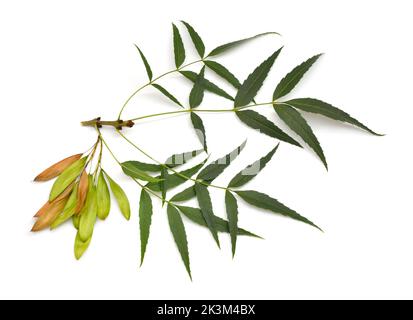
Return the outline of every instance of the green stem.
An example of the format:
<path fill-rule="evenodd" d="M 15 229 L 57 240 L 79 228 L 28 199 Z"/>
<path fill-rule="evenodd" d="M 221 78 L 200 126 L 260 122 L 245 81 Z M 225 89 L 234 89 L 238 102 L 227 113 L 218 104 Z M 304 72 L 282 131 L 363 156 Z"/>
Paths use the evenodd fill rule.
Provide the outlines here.
<path fill-rule="evenodd" d="M 158 80 L 170 74 L 181 71 L 183 69 L 192 65 L 203 61 L 203 59 L 201 59 L 189 63 L 182 66 L 173 70 L 168 71 L 153 79 L 144 85 L 135 90 L 126 100 L 122 106 L 118 116 L 118 120 L 122 118 L 121 117 L 126 107 L 133 98 L 142 90 L 147 87 L 151 85 Z"/>
<path fill-rule="evenodd" d="M 99 128 L 95 127 L 101 140 L 113 158 L 121 167 L 121 163 L 114 154 L 113 151 L 112 151 L 103 137 Z"/>
<path fill-rule="evenodd" d="M 94 178 L 95 179 L 96 179 L 98 171 L 101 166 L 101 163 L 103 151 L 103 143 L 101 139 L 100 140 L 100 149 L 97 163 L 93 174 Z"/>
<path fill-rule="evenodd" d="M 141 188 L 150 193 L 161 200 L 171 205 L 176 206 L 169 200 L 163 199 L 162 197 L 152 190 L 138 181 L 137 179 L 133 178 L 132 179 L 134 182 L 138 184 Z M 105 146 L 113 158 L 118 164 L 120 166 L 122 166 L 121 163 L 110 148 L 105 140 L 102 135 L 99 129 L 97 128 L 96 128 L 101 141 Z"/>
<path fill-rule="evenodd" d="M 208 187 L 211 187 L 227 191 L 229 188 L 224 187 L 211 184 L 208 183 L 202 180 L 192 178 L 184 175 L 177 171 L 172 168 L 171 168 L 159 161 L 154 158 L 142 149 L 129 139 L 121 132 L 117 130 L 118 134 L 123 138 L 130 144 L 140 152 L 144 155 L 164 168 L 170 170 L 174 173 L 183 178 L 189 181 L 193 181 L 193 182 L 201 184 Z"/>
<path fill-rule="evenodd" d="M 276 102 L 267 102 L 265 103 L 259 103 L 251 104 L 246 106 L 233 108 L 231 109 L 189 109 L 181 110 L 166 112 L 147 115 L 130 119 L 130 120 L 127 121 L 137 121 L 150 118 L 162 116 L 172 115 L 195 112 L 194 113 L 200 112 L 211 113 L 237 112 L 248 108 L 258 107 L 257 106 L 271 105 Z"/>

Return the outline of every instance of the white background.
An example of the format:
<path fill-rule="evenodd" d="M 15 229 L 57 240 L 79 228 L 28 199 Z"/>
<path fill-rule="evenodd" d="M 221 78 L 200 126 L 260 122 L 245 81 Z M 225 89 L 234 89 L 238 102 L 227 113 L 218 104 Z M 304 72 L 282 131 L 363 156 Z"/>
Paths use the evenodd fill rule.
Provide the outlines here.
<path fill-rule="evenodd" d="M 1 121 L 0 298 L 101 298 L 168 299 L 413 298 L 413 243 L 411 119 L 413 115 L 411 100 L 412 49 L 410 32 L 413 28 L 411 1 L 205 1 L 201 4 L 194 1 L 15 1 L 0 1 L 0 102 Z M 30 233 L 33 215 L 46 199 L 50 185 L 30 182 L 37 173 L 55 161 L 88 148 L 96 138 L 94 131 L 80 126 L 78 122 L 101 115 L 105 119 L 114 119 L 123 101 L 137 86 L 146 82 L 146 74 L 132 43 L 138 43 L 146 54 L 156 75 L 173 68 L 170 23 L 181 19 L 189 21 L 204 39 L 208 51 L 222 43 L 267 31 L 281 32 L 283 38 L 271 36 L 257 40 L 217 59 L 243 80 L 263 60 L 282 45 L 286 45 L 258 97 L 257 101 L 269 101 L 272 92 L 281 77 L 299 63 L 319 52 L 326 53 L 311 70 L 290 97 L 318 97 L 343 109 L 386 136 L 379 138 L 352 127 L 307 115 L 324 149 L 330 168 L 328 173 L 312 152 L 283 144 L 270 164 L 247 188 L 267 192 L 317 223 L 325 230 L 324 234 L 306 225 L 240 204 L 240 225 L 261 234 L 266 240 L 240 238 L 235 259 L 231 258 L 229 238 L 221 234 L 222 250 L 217 249 L 208 231 L 186 222 L 194 281 L 189 281 L 169 231 L 165 211 L 156 203 L 145 265 L 138 269 L 140 250 L 137 216 L 139 189 L 122 174 L 107 153 L 103 164 L 128 192 L 133 212 L 131 222 L 126 222 L 115 207 L 107 221 L 98 223 L 90 249 L 78 263 L 73 256 L 74 228 L 69 224 L 53 232 Z M 223 155 L 248 137 L 248 144 L 242 155 L 215 183 L 223 185 L 240 169 L 268 151 L 277 142 L 247 128 L 231 114 L 203 114 L 212 158 Z M 140 123 L 126 134 L 160 160 L 170 154 L 200 147 L 186 115 Z M 150 88 L 131 103 L 125 115 L 129 117 L 176 109 L 165 99 Z M 147 160 L 108 130 L 104 134 L 120 158 Z M 178 76 L 171 76 L 161 82 L 186 103 L 190 85 Z M 203 107 L 231 108 L 229 101 L 208 94 Z M 217 214 L 225 217 L 222 192 L 211 189 Z M 197 58 L 186 31 L 179 24 L 187 49 L 187 62 Z M 263 107 L 262 112 L 277 121 L 271 109 Z"/>

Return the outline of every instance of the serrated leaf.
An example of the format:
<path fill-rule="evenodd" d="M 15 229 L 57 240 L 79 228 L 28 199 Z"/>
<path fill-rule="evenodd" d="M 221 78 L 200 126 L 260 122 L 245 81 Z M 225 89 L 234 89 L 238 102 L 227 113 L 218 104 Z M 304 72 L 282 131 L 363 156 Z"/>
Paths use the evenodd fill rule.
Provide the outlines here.
<path fill-rule="evenodd" d="M 160 172 L 162 168 L 162 166 L 158 164 L 146 163 L 145 163 L 138 161 L 125 161 L 124 164 L 138 169 L 142 171 L 149 172 Z"/>
<path fill-rule="evenodd" d="M 128 162 L 123 162 L 121 165 L 123 172 L 127 175 L 133 178 L 150 182 L 158 182 L 161 180 L 157 178 L 155 178 L 147 174 L 143 171 L 138 168 L 140 164 L 133 161 L 126 161 Z"/>
<path fill-rule="evenodd" d="M 143 263 L 144 259 L 147 245 L 150 233 L 150 229 L 152 218 L 153 211 L 152 202 L 150 195 L 143 189 L 142 189 L 140 198 L 139 217 L 140 230 L 141 246 L 141 266 Z"/>
<path fill-rule="evenodd" d="M 225 67 L 221 64 L 215 61 L 207 60 L 203 62 L 205 63 L 205 65 L 211 70 L 224 79 L 229 83 L 235 88 L 238 89 L 241 85 L 240 81 L 236 78 L 234 74 L 232 73 Z"/>
<path fill-rule="evenodd" d="M 152 81 L 153 74 L 150 66 L 145 56 L 138 46 L 135 43 L 135 46 L 137 49 L 139 53 L 145 67 L 149 80 L 150 81 Z"/>
<path fill-rule="evenodd" d="M 204 79 L 203 85 L 204 89 L 210 92 L 227 99 L 233 101 L 234 101 L 234 98 L 229 94 L 218 86 L 207 79 Z M 192 82 L 196 82 L 197 75 L 195 72 L 191 71 L 180 71 L 181 74 L 186 78 Z"/>
<path fill-rule="evenodd" d="M 130 219 L 130 204 L 128 198 L 123 190 L 112 178 L 108 176 L 106 172 L 104 172 L 105 175 L 108 180 L 113 194 L 116 200 L 120 210 L 123 216 L 128 220 Z"/>
<path fill-rule="evenodd" d="M 236 191 L 236 194 L 242 198 L 243 200 L 252 205 L 259 208 L 271 211 L 275 213 L 280 214 L 293 219 L 303 222 L 312 226 L 322 231 L 319 227 L 309 220 L 288 207 L 281 203 L 277 200 L 265 194 L 255 191 Z"/>
<path fill-rule="evenodd" d="M 179 68 L 183 63 L 185 59 L 185 51 L 183 42 L 180 34 L 178 28 L 174 25 L 176 24 L 172 24 L 173 28 L 173 38 L 174 50 L 175 62 L 176 68 Z"/>
<path fill-rule="evenodd" d="M 164 95 L 173 102 L 183 108 L 183 106 L 179 101 L 178 99 L 173 96 L 170 92 L 160 85 L 158 84 L 152 84 L 152 86 L 162 93 Z"/>
<path fill-rule="evenodd" d="M 204 150 L 196 150 L 188 152 L 187 152 L 171 155 L 173 156 L 168 157 L 168 158 L 165 163 L 169 168 L 174 168 L 180 166 L 184 164 L 188 161 L 192 159 L 202 153 L 203 153 Z"/>
<path fill-rule="evenodd" d="M 204 89 L 203 85 L 204 81 L 205 67 L 203 67 L 197 77 L 190 93 L 189 100 L 189 104 L 191 109 L 198 107 L 201 104 L 204 97 Z"/>
<path fill-rule="evenodd" d="M 306 121 L 297 110 L 287 105 L 282 105 L 278 104 L 274 106 L 274 108 L 280 118 L 296 133 L 310 146 L 319 157 L 327 170 L 328 166 L 322 148 L 311 128 Z"/>
<path fill-rule="evenodd" d="M 51 225 L 51 229 L 55 229 L 56 228 L 69 219 L 75 214 L 75 212 L 77 201 L 78 184 L 76 184 L 64 208 L 61 214 L 55 219 Z"/>
<path fill-rule="evenodd" d="M 170 201 L 175 202 L 182 202 L 190 200 L 196 197 L 195 185 L 191 185 L 193 186 L 189 187 L 175 195 L 170 199 Z"/>
<path fill-rule="evenodd" d="M 205 46 L 203 42 L 203 41 L 199 35 L 190 24 L 184 21 L 181 21 L 185 26 L 186 27 L 194 45 L 200 57 L 203 58 L 205 53 Z"/>
<path fill-rule="evenodd" d="M 306 112 L 312 113 L 319 114 L 334 120 L 345 122 L 358 127 L 371 133 L 380 136 L 381 134 L 376 133 L 360 122 L 356 119 L 352 117 L 347 113 L 327 103 L 317 99 L 307 98 L 300 98 L 287 101 L 284 103 Z"/>
<path fill-rule="evenodd" d="M 212 235 L 218 246 L 220 248 L 220 244 L 217 231 L 216 229 L 213 210 L 212 203 L 209 192 L 206 186 L 205 186 L 198 183 L 196 184 L 195 185 L 195 189 L 199 205 L 201 209 L 203 216 Z"/>
<path fill-rule="evenodd" d="M 82 238 L 81 240 L 80 236 L 79 232 L 78 232 L 75 239 L 74 250 L 75 256 L 78 261 L 81 257 L 82 257 L 84 253 L 88 248 L 90 244 L 92 237 L 91 237 L 86 241 L 82 241 Z"/>
<path fill-rule="evenodd" d="M 203 166 L 205 162 L 201 163 L 188 169 L 173 174 L 169 174 L 167 178 L 167 190 L 173 189 L 174 188 L 186 182 L 188 180 L 182 176 L 184 176 L 190 178 L 200 170 Z M 150 189 L 155 192 L 157 192 L 161 191 L 160 188 L 159 183 L 148 183 L 146 186 Z"/>
<path fill-rule="evenodd" d="M 83 170 L 86 163 L 87 158 L 83 157 L 73 163 L 62 172 L 54 183 L 50 193 L 49 200 L 51 202 L 57 198 L 72 182 L 74 182 Z"/>
<path fill-rule="evenodd" d="M 178 209 L 190 220 L 194 223 L 207 228 L 207 225 L 200 209 L 191 207 L 181 206 L 177 206 Z M 228 221 L 214 215 L 214 219 L 217 230 L 219 232 L 229 233 L 229 228 Z M 238 228 L 238 235 L 243 236 L 249 236 L 258 238 L 262 238 L 242 228 Z"/>
<path fill-rule="evenodd" d="M 93 178 L 91 178 L 89 185 L 89 191 L 87 195 L 87 199 L 86 203 L 84 207 L 80 213 L 79 230 L 79 235 L 80 239 L 84 242 L 91 238 L 96 220 L 97 216 L 97 207 L 96 188 L 93 184 Z"/>
<path fill-rule="evenodd" d="M 302 146 L 299 143 L 287 134 L 272 122 L 262 115 L 255 111 L 251 110 L 247 110 L 243 111 L 237 111 L 236 114 L 239 119 L 245 124 L 253 129 L 258 130 L 262 133 L 269 136 L 291 144 L 300 147 Z"/>
<path fill-rule="evenodd" d="M 191 113 L 190 117 L 197 136 L 203 147 L 206 153 L 207 152 L 208 152 L 207 142 L 206 137 L 206 133 L 204 125 L 202 119 L 196 114 L 192 112 Z"/>
<path fill-rule="evenodd" d="M 263 84 L 275 61 L 282 49 L 281 48 L 275 52 L 255 69 L 248 77 L 241 86 L 238 91 L 234 103 L 235 107 L 240 107 L 248 105 L 254 98 Z"/>
<path fill-rule="evenodd" d="M 184 224 L 180 215 L 178 211 L 174 206 L 168 205 L 167 212 L 170 229 L 181 256 L 182 260 L 189 275 L 192 281 L 190 265 L 188 245 L 186 233 Z"/>
<path fill-rule="evenodd" d="M 229 188 L 235 188 L 240 187 L 244 185 L 250 181 L 261 172 L 262 168 L 263 170 L 267 164 L 272 158 L 276 151 L 277 151 L 279 144 L 266 155 L 260 159 L 248 166 L 237 174 L 231 181 L 229 184 Z"/>
<path fill-rule="evenodd" d="M 96 189 L 97 197 L 97 215 L 99 219 L 104 220 L 107 218 L 110 212 L 111 204 L 110 192 L 102 171 L 101 171 L 99 175 Z"/>
<path fill-rule="evenodd" d="M 321 54 L 318 54 L 307 60 L 295 68 L 282 79 L 277 86 L 273 94 L 273 102 L 291 92 L 311 66 L 317 61 Z"/>
<path fill-rule="evenodd" d="M 211 56 L 215 56 L 222 53 L 227 51 L 247 42 L 262 36 L 268 35 L 272 34 L 279 35 L 278 33 L 274 32 L 265 32 L 267 33 L 263 33 L 247 38 L 231 42 L 221 45 L 212 50 L 208 55 L 208 57 Z"/>
<path fill-rule="evenodd" d="M 238 206 L 237 201 L 233 194 L 231 192 L 227 191 L 226 190 L 225 199 L 228 222 L 228 224 L 231 238 L 232 252 L 233 256 L 235 255 L 237 238 L 238 230 Z"/>
<path fill-rule="evenodd" d="M 210 183 L 220 175 L 237 157 L 246 145 L 246 141 L 241 144 L 241 145 L 225 156 L 211 163 L 202 170 L 199 174 L 197 178 L 202 180 L 208 183 Z"/>

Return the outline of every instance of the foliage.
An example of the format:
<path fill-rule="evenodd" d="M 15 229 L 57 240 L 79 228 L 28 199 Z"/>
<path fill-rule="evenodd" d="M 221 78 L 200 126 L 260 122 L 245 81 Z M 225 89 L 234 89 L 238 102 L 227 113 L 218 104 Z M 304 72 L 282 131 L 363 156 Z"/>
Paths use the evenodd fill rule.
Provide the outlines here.
<path fill-rule="evenodd" d="M 303 143 L 312 149 L 327 169 L 327 162 L 321 144 L 305 118 L 305 113 L 313 113 L 358 127 L 374 135 L 379 135 L 345 112 L 321 100 L 310 98 L 281 99 L 293 91 L 303 77 L 321 55 L 316 55 L 293 68 L 274 88 L 272 100 L 262 103 L 256 103 L 257 96 L 283 49 L 279 48 L 255 68 L 245 80 L 241 81 L 225 66 L 213 59 L 259 37 L 278 34 L 272 31 L 217 46 L 207 54 L 205 43 L 197 31 L 188 23 L 182 21 L 183 28 L 187 32 L 200 59 L 186 64 L 187 55 L 181 32 L 177 25 L 172 24 L 173 57 L 176 68 L 155 78 L 151 64 L 140 48 L 136 46 L 148 78 L 149 82 L 135 90 L 122 106 L 117 121 L 102 121 L 98 118 L 82 123 L 96 128 L 97 141 L 88 152 L 68 157 L 51 166 L 36 177 L 35 181 L 55 180 L 48 200 L 35 215 L 36 221 L 31 231 L 56 228 L 71 219 L 76 232 L 74 253 L 78 260 L 90 245 L 96 222 L 108 218 L 114 200 L 125 219 L 130 220 L 131 208 L 128 197 L 122 188 L 102 167 L 103 150 L 106 149 L 119 165 L 125 175 L 131 178 L 141 189 L 138 213 L 139 217 L 142 265 L 150 240 L 152 217 L 154 212 L 153 199 L 156 198 L 165 204 L 170 230 L 186 270 L 191 278 L 189 251 L 189 242 L 186 230 L 189 221 L 207 229 L 216 244 L 220 246 L 220 233 L 228 233 L 232 244 L 232 254 L 235 256 L 238 236 L 260 237 L 238 225 L 238 215 L 244 211 L 239 200 L 257 208 L 296 220 L 321 230 L 316 224 L 269 195 L 258 191 L 241 189 L 267 167 L 276 153 L 281 141 L 294 147 L 302 147 Z M 214 181 L 235 161 L 246 145 L 245 141 L 223 157 L 210 161 L 207 156 L 185 169 L 180 168 L 204 153 L 208 154 L 207 129 L 200 114 L 207 112 L 231 112 L 245 125 L 277 140 L 271 150 L 234 176 L 226 187 L 215 185 Z M 137 121 L 172 114 L 188 115 L 200 143 L 198 150 L 173 154 L 164 161 L 158 161 L 124 135 L 121 128 L 132 127 Z M 177 107 L 176 111 L 148 115 L 123 121 L 121 117 L 130 100 L 146 87 L 154 88 Z M 107 143 L 99 129 L 103 126 L 112 126 L 121 137 L 148 159 L 145 163 L 136 159 L 120 162 Z M 174 72 L 192 83 L 192 88 L 188 94 L 188 108 L 177 99 L 173 93 L 156 82 Z M 225 192 L 226 220 L 216 215 L 210 192 L 211 187 Z M 215 94 L 232 103 L 227 109 L 201 109 L 205 94 Z M 286 132 L 265 116 L 252 109 L 266 106 L 271 108 L 290 130 Z M 229 94 L 217 84 L 207 79 L 207 72 L 212 72 L 235 89 L 236 95 Z M 170 191 L 184 184 L 189 184 L 185 189 L 168 198 Z M 181 203 L 196 199 L 198 207 L 189 207 Z M 196 64 L 202 65 L 197 73 L 186 68 Z"/>

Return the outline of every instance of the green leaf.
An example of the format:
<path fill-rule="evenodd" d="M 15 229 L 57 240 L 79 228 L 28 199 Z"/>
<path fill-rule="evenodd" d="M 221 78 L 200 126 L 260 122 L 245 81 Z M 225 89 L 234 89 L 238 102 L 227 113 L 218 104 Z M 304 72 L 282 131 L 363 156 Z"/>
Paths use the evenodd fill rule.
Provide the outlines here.
<path fill-rule="evenodd" d="M 133 178 L 150 182 L 159 182 L 160 180 L 161 179 L 155 178 L 147 174 L 143 171 L 139 169 L 139 164 L 133 161 L 126 161 L 128 162 L 123 162 L 121 165 L 123 170 L 125 174 Z"/>
<path fill-rule="evenodd" d="M 161 192 L 162 200 L 162 206 L 164 205 L 166 198 L 167 191 L 168 185 L 167 186 L 168 178 L 169 174 L 167 169 L 166 168 L 162 168 L 161 173 L 161 179 L 162 179 L 159 183 Z"/>
<path fill-rule="evenodd" d="M 195 81 L 189 97 L 189 104 L 191 109 L 198 107 L 201 104 L 204 97 L 204 90 L 203 83 L 204 81 L 205 67 L 203 67 L 197 77 Z"/>
<path fill-rule="evenodd" d="M 80 213 L 79 230 L 79 237 L 83 242 L 87 242 L 91 238 L 96 220 L 97 216 L 97 207 L 96 188 L 93 184 L 93 178 L 89 178 L 89 189 L 87 197 L 86 203 Z"/>
<path fill-rule="evenodd" d="M 99 175 L 96 189 L 97 195 L 97 215 L 100 220 L 105 220 L 108 216 L 110 212 L 111 205 L 111 201 L 109 189 L 104 177 L 102 170 Z"/>
<path fill-rule="evenodd" d="M 265 194 L 255 191 L 237 191 L 236 194 L 242 198 L 246 202 L 256 207 L 274 212 L 299 221 L 303 222 L 312 226 L 322 231 L 319 227 L 309 220 L 281 203 L 277 200 L 272 198 Z"/>
<path fill-rule="evenodd" d="M 273 94 L 273 102 L 291 92 L 301 79 L 304 75 L 310 68 L 318 59 L 322 55 L 320 54 L 315 56 L 314 56 L 301 64 L 295 68 L 282 79 L 277 86 Z"/>
<path fill-rule="evenodd" d="M 49 200 L 51 202 L 57 198 L 72 182 L 74 182 L 83 170 L 86 163 L 87 156 L 76 161 L 63 171 L 54 183 L 50 193 Z"/>
<path fill-rule="evenodd" d="M 184 164 L 188 161 L 192 159 L 205 151 L 202 149 L 200 150 L 195 150 L 193 151 L 176 154 L 173 155 L 169 157 L 168 158 L 165 163 L 169 168 L 174 168 L 178 166 L 180 166 Z"/>
<path fill-rule="evenodd" d="M 141 171 L 150 172 L 160 172 L 162 168 L 162 166 L 158 164 L 146 163 L 145 163 L 138 161 L 127 161 L 123 163 L 126 165 L 124 166 L 129 166 L 135 168 L 136 168 Z"/>
<path fill-rule="evenodd" d="M 149 80 L 150 81 L 152 81 L 153 74 L 150 66 L 145 56 L 138 46 L 135 43 L 135 46 L 137 49 L 144 64 Z"/>
<path fill-rule="evenodd" d="M 275 61 L 282 49 L 281 48 L 275 52 L 255 69 L 248 77 L 241 86 L 238 91 L 234 103 L 235 107 L 240 107 L 248 105 L 254 98 L 263 84 Z"/>
<path fill-rule="evenodd" d="M 227 215 L 229 225 L 229 229 L 231 237 L 232 251 L 233 256 L 235 255 L 238 230 L 238 206 L 237 201 L 233 194 L 231 192 L 227 191 L 226 192 L 225 199 Z"/>
<path fill-rule="evenodd" d="M 205 53 L 205 46 L 201 38 L 191 25 L 184 21 L 181 21 L 185 26 L 186 27 L 194 45 L 200 57 L 203 58 Z"/>
<path fill-rule="evenodd" d="M 208 55 L 208 57 L 211 56 L 215 56 L 222 53 L 227 51 L 247 42 L 262 36 L 268 35 L 272 34 L 279 35 L 278 33 L 274 32 L 265 32 L 267 33 L 262 33 L 251 37 L 235 41 L 221 45 L 212 50 Z"/>
<path fill-rule="evenodd" d="M 236 114 L 239 119 L 245 124 L 250 127 L 256 130 L 259 130 L 260 132 L 269 136 L 291 144 L 297 146 L 302 147 L 298 142 L 288 135 L 272 122 L 262 115 L 255 111 L 251 110 L 246 110 L 244 111 L 237 111 Z"/>
<path fill-rule="evenodd" d="M 175 62 L 176 68 L 179 68 L 183 63 L 185 59 L 185 51 L 183 42 L 180 34 L 178 28 L 174 25 L 176 24 L 172 24 L 173 28 L 173 38 L 174 50 Z"/>
<path fill-rule="evenodd" d="M 278 104 L 273 107 L 281 119 L 295 132 L 310 146 L 319 157 L 327 170 L 328 167 L 325 156 L 316 136 L 314 134 L 311 128 L 301 114 L 293 108 L 287 105 L 280 105 Z"/>
<path fill-rule="evenodd" d="M 204 79 L 203 84 L 204 89 L 210 92 L 227 99 L 233 101 L 234 101 L 234 98 L 229 94 L 225 91 L 210 81 L 206 79 Z M 181 74 L 186 78 L 192 82 L 195 82 L 197 77 L 196 73 L 192 71 L 180 71 Z"/>
<path fill-rule="evenodd" d="M 180 215 L 178 211 L 174 206 L 168 205 L 167 212 L 170 229 L 181 256 L 182 260 L 189 275 L 192 281 L 190 266 L 188 246 L 187 238 L 184 224 Z"/>
<path fill-rule="evenodd" d="M 78 184 L 76 184 L 64 208 L 61 214 L 55 219 L 51 225 L 51 229 L 55 229 L 56 228 L 65 222 L 69 219 L 75 214 L 77 202 Z"/>
<path fill-rule="evenodd" d="M 322 115 L 331 119 L 348 123 L 358 127 L 367 131 L 375 135 L 381 136 L 381 134 L 376 133 L 360 122 L 345 112 L 327 103 L 320 100 L 309 98 L 301 98 L 287 101 L 284 103 L 306 112 L 318 114 Z"/>
<path fill-rule="evenodd" d="M 168 98 L 173 102 L 183 108 L 183 106 L 170 92 L 160 85 L 158 84 L 153 84 L 151 85 L 155 88 Z"/>
<path fill-rule="evenodd" d="M 106 177 L 108 180 L 113 194 L 117 202 L 121 212 L 124 217 L 128 220 L 130 219 L 130 204 L 128 199 L 125 193 L 121 187 L 111 178 L 110 178 L 106 172 L 104 172 Z"/>
<path fill-rule="evenodd" d="M 203 180 L 208 183 L 210 183 L 215 179 L 230 165 L 233 160 L 235 160 L 240 153 L 243 149 L 245 147 L 246 141 L 241 144 L 241 145 L 225 156 L 213 162 L 204 168 L 199 174 L 197 178 Z"/>
<path fill-rule="evenodd" d="M 200 209 L 191 207 L 181 206 L 177 206 L 178 209 L 190 220 L 196 224 L 207 228 L 207 225 Z M 229 228 L 228 221 L 216 216 L 214 216 L 215 225 L 218 232 L 229 233 Z M 238 235 L 243 236 L 249 236 L 253 237 L 262 238 L 248 231 L 238 227 Z"/>
<path fill-rule="evenodd" d="M 277 151 L 279 144 L 274 148 L 268 154 L 247 167 L 241 171 L 233 178 L 229 184 L 229 188 L 235 188 L 240 187 L 244 185 L 250 181 L 256 176 L 259 174 L 262 169 L 264 169 L 267 164 L 272 158 L 276 151 Z"/>
<path fill-rule="evenodd" d="M 178 186 L 184 183 L 195 174 L 202 168 L 205 162 L 201 163 L 188 169 L 178 172 L 179 173 L 169 174 L 167 177 L 167 181 L 166 186 L 167 184 L 167 190 L 169 190 Z M 146 186 L 150 189 L 155 192 L 157 192 L 161 191 L 160 188 L 159 183 L 148 183 Z M 184 178 L 184 176 L 186 177 L 188 178 Z"/>
<path fill-rule="evenodd" d="M 213 209 L 211 200 L 209 192 L 206 186 L 197 183 L 195 186 L 196 193 L 199 205 L 201 209 L 202 213 L 203 216 L 212 235 L 213 235 L 214 239 L 220 248 L 220 244 L 215 224 Z"/>
<path fill-rule="evenodd" d="M 74 251 L 76 259 L 78 260 L 82 257 L 84 253 L 88 248 L 90 244 L 92 237 L 91 237 L 86 241 L 82 241 L 82 238 L 81 240 L 80 235 L 78 231 L 75 239 L 74 250 Z"/>
<path fill-rule="evenodd" d="M 189 187 L 175 195 L 171 199 L 172 202 L 182 202 L 190 200 L 196 197 L 195 185 L 194 185 L 190 187 Z"/>
<path fill-rule="evenodd" d="M 195 130 L 197 136 L 199 140 L 203 146 L 205 152 L 208 152 L 207 142 L 206 137 L 206 133 L 204 125 L 202 119 L 196 114 L 192 112 L 191 113 L 190 118 L 191 116 L 191 121 Z"/>
<path fill-rule="evenodd" d="M 153 212 L 152 200 L 149 194 L 143 189 L 142 190 L 140 198 L 139 219 L 140 228 L 141 248 L 141 266 L 143 263 L 144 259 L 147 245 L 150 233 L 150 229 Z"/>
<path fill-rule="evenodd" d="M 234 88 L 239 89 L 241 85 L 240 81 L 236 78 L 234 74 L 233 74 L 225 67 L 219 63 L 214 61 L 209 60 L 205 60 L 207 61 L 204 61 L 205 65 L 211 70 L 224 79 L 234 87 Z"/>

